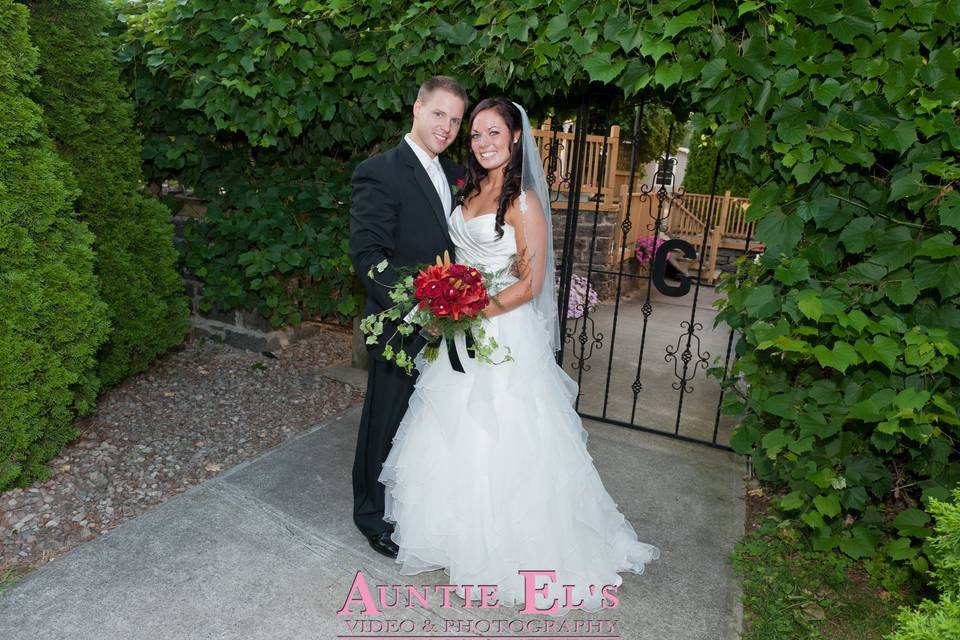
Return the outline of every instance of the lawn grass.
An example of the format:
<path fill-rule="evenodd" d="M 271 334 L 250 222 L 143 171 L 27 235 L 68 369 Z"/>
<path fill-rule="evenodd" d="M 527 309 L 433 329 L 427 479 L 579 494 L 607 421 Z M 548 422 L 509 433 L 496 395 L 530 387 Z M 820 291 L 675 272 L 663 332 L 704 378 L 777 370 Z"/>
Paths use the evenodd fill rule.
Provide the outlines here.
<path fill-rule="evenodd" d="M 898 608 L 910 602 L 903 586 L 903 572 L 893 568 L 874 568 L 874 574 L 882 573 L 886 584 L 882 586 L 867 573 L 864 563 L 856 561 L 837 551 L 814 551 L 799 531 L 769 515 L 765 506 L 749 515 L 755 522 L 747 524 L 750 531 L 736 547 L 732 559 L 734 570 L 742 578 L 744 618 L 742 640 L 881 640 L 894 630 Z"/>

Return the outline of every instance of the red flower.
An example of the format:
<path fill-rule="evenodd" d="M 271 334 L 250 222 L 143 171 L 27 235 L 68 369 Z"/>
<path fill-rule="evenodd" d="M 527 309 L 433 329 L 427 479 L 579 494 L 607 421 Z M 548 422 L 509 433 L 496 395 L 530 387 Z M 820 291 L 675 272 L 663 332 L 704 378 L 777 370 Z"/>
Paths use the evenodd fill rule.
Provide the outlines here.
<path fill-rule="evenodd" d="M 465 184 L 465 179 L 461 178 L 456 181 L 456 186 L 458 189 L 462 189 Z"/>
<path fill-rule="evenodd" d="M 416 297 L 419 301 L 420 308 L 429 308 L 436 317 L 452 316 L 454 321 L 458 321 L 462 317 L 475 318 L 490 301 L 484 286 L 482 275 L 474 268 L 450 262 L 449 255 L 445 253 L 443 260 L 437 257 L 437 263 L 421 271 L 414 281 Z"/>

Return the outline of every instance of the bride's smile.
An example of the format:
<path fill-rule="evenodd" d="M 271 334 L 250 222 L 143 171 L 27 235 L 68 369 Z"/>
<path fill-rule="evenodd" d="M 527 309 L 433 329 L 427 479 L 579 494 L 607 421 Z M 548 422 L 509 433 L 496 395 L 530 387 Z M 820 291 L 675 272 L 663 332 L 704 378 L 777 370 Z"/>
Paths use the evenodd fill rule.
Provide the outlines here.
<path fill-rule="evenodd" d="M 480 165 L 488 172 L 504 167 L 510 161 L 513 145 L 517 142 L 516 138 L 511 141 L 511 133 L 505 121 L 495 109 L 488 109 L 477 114 L 474 119 L 470 134 L 471 148 Z"/>

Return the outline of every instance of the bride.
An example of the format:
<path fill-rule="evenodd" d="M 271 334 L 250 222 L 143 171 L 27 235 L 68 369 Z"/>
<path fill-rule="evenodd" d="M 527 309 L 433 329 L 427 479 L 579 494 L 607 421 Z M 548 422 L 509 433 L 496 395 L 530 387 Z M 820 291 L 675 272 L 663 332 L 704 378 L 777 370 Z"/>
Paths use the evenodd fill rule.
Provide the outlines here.
<path fill-rule="evenodd" d="M 483 330 L 509 349 L 512 358 L 494 365 L 467 358 L 463 335 L 453 341 L 464 371 L 453 370 L 443 341 L 437 358 L 428 363 L 418 355 L 419 378 L 378 480 L 386 486 L 384 520 L 396 523 L 392 538 L 398 544 L 402 575 L 445 568 L 462 598 L 479 598 L 479 590 L 464 585 L 494 585 L 500 605 L 525 605 L 525 570 L 555 570 L 555 579 L 538 580 L 536 587 L 544 587 L 537 609 L 553 604 L 594 611 L 605 605 L 603 587 L 623 583 L 618 571 L 642 572 L 646 563 L 659 557 L 658 548 L 641 542 L 604 487 L 586 447 L 587 433 L 572 405 L 578 390 L 575 382 L 556 364 L 554 355 L 560 344 L 554 276 L 551 218 L 546 183 L 528 119 L 523 109 L 502 97 L 482 100 L 471 114 L 466 180 L 448 224 L 458 261 L 501 276 L 486 285 L 492 301 L 484 311 Z"/>

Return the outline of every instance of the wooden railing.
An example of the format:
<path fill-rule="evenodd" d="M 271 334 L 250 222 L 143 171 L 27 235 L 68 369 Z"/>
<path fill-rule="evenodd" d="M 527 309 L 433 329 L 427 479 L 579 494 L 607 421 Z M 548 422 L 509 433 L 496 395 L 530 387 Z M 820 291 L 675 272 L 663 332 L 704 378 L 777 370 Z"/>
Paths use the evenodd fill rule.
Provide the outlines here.
<path fill-rule="evenodd" d="M 713 200 L 711 226 L 720 233 L 724 242 L 723 246 L 729 248 L 738 248 L 742 246 L 751 230 L 751 223 L 746 222 L 745 213 L 749 202 L 747 198 L 733 197 L 728 190 L 723 196 L 716 196 Z M 681 207 L 690 212 L 702 220 L 706 220 L 711 209 L 711 196 L 704 194 L 691 194 L 683 195 Z M 739 247 L 735 245 L 737 240 L 741 241 Z"/>
<path fill-rule="evenodd" d="M 615 194 L 616 172 L 620 147 L 620 126 L 612 126 L 607 137 L 590 134 L 586 135 L 586 147 L 584 155 L 584 168 L 581 187 L 583 196 L 591 197 L 601 192 L 604 196 L 604 202 L 611 203 Z M 573 148 L 574 132 L 552 131 L 549 120 L 532 132 L 539 149 L 541 159 L 545 161 L 549 157 L 552 144 L 557 144 L 557 172 L 556 181 L 551 185 L 552 189 L 558 189 L 562 192 L 569 192 L 570 184 L 567 178 L 571 172 L 573 161 Z M 545 170 L 548 163 L 544 162 Z"/>
<path fill-rule="evenodd" d="M 581 213 L 591 208 L 609 215 L 616 212 L 617 222 L 612 233 L 608 265 L 615 269 L 622 250 L 624 257 L 632 257 L 638 237 L 652 235 L 658 215 L 658 198 L 654 192 L 645 197 L 639 191 L 640 182 L 635 183 L 632 197 L 629 186 L 629 172 L 618 171 L 621 131 L 619 126 L 612 126 L 607 136 L 587 134 L 584 164 L 580 188 L 583 198 L 595 201 L 598 193 L 602 195 L 600 203 L 586 208 L 581 207 Z M 704 282 L 712 283 L 716 280 L 718 249 L 744 250 L 747 237 L 753 238 L 752 224 L 746 221 L 745 212 L 750 202 L 745 198 L 732 196 L 729 191 L 723 195 L 685 194 L 682 198 L 668 197 L 660 209 L 660 231 L 671 237 L 686 240 L 699 252 L 704 242 L 704 230 L 708 227 L 704 266 L 700 277 Z M 569 176 L 572 170 L 574 132 L 552 131 L 549 120 L 532 132 L 546 170 L 552 147 L 556 146 L 556 172 L 550 189 L 564 195 L 570 192 Z M 621 228 L 629 213 L 631 224 L 625 239 Z M 561 198 L 554 202 L 554 209 L 566 209 L 566 198 Z M 757 250 L 759 246 L 752 242 L 749 250 Z M 699 267 L 699 255 L 695 263 Z"/>
<path fill-rule="evenodd" d="M 745 211 L 750 202 L 745 198 L 734 197 L 727 191 L 723 196 L 714 196 L 711 208 L 711 195 L 686 193 L 682 198 L 669 198 L 663 203 L 660 212 L 660 230 L 670 237 L 686 240 L 699 252 L 703 244 L 704 230 L 709 220 L 704 268 L 700 275 L 704 282 L 713 283 L 717 276 L 717 259 L 720 249 L 744 250 L 747 237 L 753 238 L 752 223 L 745 220 Z M 610 262 L 614 267 L 621 254 L 621 246 L 625 257 L 632 256 L 638 237 L 652 235 L 658 213 L 658 199 L 655 192 L 644 198 L 643 194 L 635 193 L 630 197 L 625 186 L 621 188 L 619 214 Z M 629 211 L 631 224 L 625 243 L 621 228 Z M 756 250 L 760 247 L 751 241 L 750 250 Z M 699 255 L 695 264 L 699 266 Z"/>

